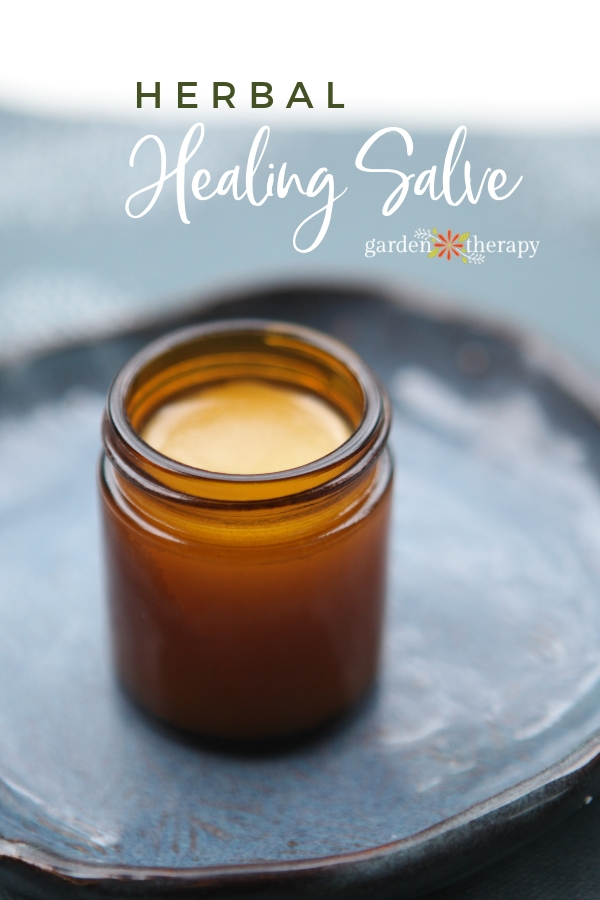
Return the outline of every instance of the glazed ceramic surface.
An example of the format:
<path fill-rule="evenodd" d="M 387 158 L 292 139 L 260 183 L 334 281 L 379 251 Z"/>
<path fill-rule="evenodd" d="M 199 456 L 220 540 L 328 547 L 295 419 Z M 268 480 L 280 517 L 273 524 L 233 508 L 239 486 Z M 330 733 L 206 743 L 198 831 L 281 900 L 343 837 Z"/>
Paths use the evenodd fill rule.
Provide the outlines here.
<path fill-rule="evenodd" d="M 300 322 L 328 331 L 357 349 L 384 379 L 395 408 L 391 442 L 396 466 L 392 549 L 384 655 L 378 687 L 351 717 L 298 743 L 250 750 L 203 743 L 162 726 L 138 711 L 113 681 L 103 593 L 96 483 L 100 418 L 108 386 L 118 367 L 138 348 L 182 319 L 9 366 L 0 378 L 0 844 L 7 861 L 0 870 L 8 896 L 96 896 L 117 880 L 126 892 L 218 889 L 227 895 L 254 887 L 284 895 L 314 876 L 323 895 L 348 895 L 353 886 L 371 883 L 376 896 L 408 896 L 484 861 L 539 829 L 546 820 L 583 802 L 595 769 L 600 708 L 600 427 L 589 405 L 515 336 L 458 315 L 434 315 L 361 290 L 311 289 L 269 292 L 200 309 L 192 321 L 243 315 Z"/>

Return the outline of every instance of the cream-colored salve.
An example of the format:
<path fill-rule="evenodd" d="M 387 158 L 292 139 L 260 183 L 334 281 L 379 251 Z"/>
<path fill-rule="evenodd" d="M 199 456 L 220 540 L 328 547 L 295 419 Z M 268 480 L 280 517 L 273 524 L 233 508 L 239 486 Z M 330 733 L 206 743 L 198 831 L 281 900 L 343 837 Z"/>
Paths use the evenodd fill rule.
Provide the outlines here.
<path fill-rule="evenodd" d="M 141 438 L 165 456 L 193 467 L 226 474 L 262 474 L 292 469 L 321 458 L 343 444 L 351 436 L 352 428 L 340 412 L 316 395 L 281 384 L 251 379 L 234 379 L 207 386 L 190 395 L 167 402 L 156 411 L 142 429 Z"/>

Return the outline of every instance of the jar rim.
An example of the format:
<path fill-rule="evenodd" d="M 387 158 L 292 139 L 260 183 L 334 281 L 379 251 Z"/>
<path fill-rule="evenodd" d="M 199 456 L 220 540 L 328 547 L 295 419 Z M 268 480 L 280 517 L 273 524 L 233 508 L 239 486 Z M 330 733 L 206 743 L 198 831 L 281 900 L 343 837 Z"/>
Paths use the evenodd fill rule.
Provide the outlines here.
<path fill-rule="evenodd" d="M 174 476 L 183 484 L 187 482 L 206 485 L 207 492 L 167 489 L 167 493 L 176 495 L 181 500 L 190 492 L 194 499 L 210 499 L 211 487 L 230 485 L 265 487 L 269 496 L 269 487 L 278 488 L 272 498 L 306 491 L 300 484 L 322 473 L 331 472 L 333 481 L 338 481 L 336 473 L 346 463 L 370 447 L 378 454 L 387 439 L 391 418 L 389 400 L 380 380 L 355 352 L 337 339 L 306 326 L 281 321 L 252 318 L 242 318 L 204 323 L 176 330 L 153 341 L 129 359 L 114 378 L 108 393 L 103 434 L 105 449 L 110 459 L 129 478 L 139 467 L 136 463 L 144 461 L 150 465 L 156 481 L 156 473 Z M 359 386 L 363 399 L 363 412 L 361 420 L 347 440 L 325 456 L 291 469 L 257 474 L 222 473 L 193 467 L 164 455 L 144 441 L 132 423 L 127 411 L 127 403 L 134 389 L 135 381 L 149 365 L 174 350 L 210 335 L 227 334 L 268 335 L 294 339 L 300 345 L 322 351 L 345 367 Z M 119 465 L 123 450 L 130 465 Z M 160 493 L 164 494 L 165 486 L 159 476 Z"/>

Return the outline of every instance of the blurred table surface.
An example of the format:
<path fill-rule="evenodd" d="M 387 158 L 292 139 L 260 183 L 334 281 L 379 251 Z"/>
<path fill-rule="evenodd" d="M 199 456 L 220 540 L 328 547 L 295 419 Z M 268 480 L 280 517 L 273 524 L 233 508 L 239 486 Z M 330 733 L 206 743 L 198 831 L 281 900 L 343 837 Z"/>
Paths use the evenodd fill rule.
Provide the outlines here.
<path fill-rule="evenodd" d="M 298 224 L 324 202 L 291 195 L 285 200 L 273 198 L 260 208 L 222 196 L 203 204 L 189 200 L 190 226 L 178 218 L 173 178 L 148 216 L 133 220 L 124 214 L 125 198 L 157 178 L 157 147 L 144 146 L 133 169 L 127 163 L 136 140 L 154 130 L 167 147 L 167 170 L 174 168 L 179 147 L 190 122 L 180 125 L 133 125 L 46 120 L 0 111 L 0 361 L 75 339 L 111 331 L 147 316 L 183 308 L 198 296 L 236 287 L 286 280 L 332 278 L 401 284 L 414 292 L 520 323 L 547 337 L 588 368 L 600 374 L 600 250 L 600 135 L 500 136 L 469 134 L 460 160 L 470 159 L 476 185 L 486 167 L 506 169 L 509 185 L 523 174 L 523 183 L 508 200 L 498 203 L 485 196 L 476 206 L 466 202 L 456 208 L 412 194 L 392 217 L 381 216 L 382 203 L 397 183 L 397 176 L 361 173 L 353 165 L 358 150 L 375 128 L 344 132 L 272 131 L 266 159 L 300 174 L 303 184 L 322 165 L 335 175 L 336 193 L 348 186 L 348 192 L 335 203 L 330 230 L 320 246 L 308 255 L 295 252 L 291 239 Z M 560 900 L 600 896 L 600 799 L 508 858 L 430 896 L 432 900 Z M 365 258 L 365 241 L 411 239 L 417 227 L 473 233 L 483 240 L 540 240 L 535 258 L 487 254 L 485 264 L 464 266 L 418 255 L 391 253 Z M 189 169 L 208 168 L 215 179 L 237 164 L 244 168 L 255 131 L 208 127 L 203 144 Z M 417 173 L 434 165 L 441 169 L 451 133 L 412 133 L 416 149 L 409 159 L 400 141 L 380 145 L 370 164 Z"/>
<path fill-rule="evenodd" d="M 515 853 L 450 886 L 427 895 L 427 900 L 596 900 L 600 895 L 600 802 L 591 804 Z"/>

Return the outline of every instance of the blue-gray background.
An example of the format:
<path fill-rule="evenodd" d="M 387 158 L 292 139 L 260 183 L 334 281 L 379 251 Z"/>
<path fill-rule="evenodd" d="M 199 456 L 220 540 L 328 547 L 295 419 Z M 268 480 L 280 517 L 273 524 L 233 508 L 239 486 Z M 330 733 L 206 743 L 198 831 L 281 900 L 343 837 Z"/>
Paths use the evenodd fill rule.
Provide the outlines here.
<path fill-rule="evenodd" d="M 506 169 L 509 186 L 522 174 L 524 182 L 508 200 L 495 203 L 485 191 L 477 206 L 466 202 L 456 208 L 411 194 L 393 217 L 382 217 L 381 206 L 398 181 L 394 175 L 363 174 L 354 167 L 356 153 L 375 128 L 342 132 L 273 130 L 258 179 L 264 185 L 267 162 L 274 162 L 276 173 L 283 161 L 306 182 L 316 169 L 325 165 L 335 176 L 336 190 L 349 189 L 336 203 L 328 235 L 314 252 L 299 255 L 291 246 L 295 227 L 323 202 L 298 196 L 292 188 L 287 200 L 272 198 L 260 209 L 226 195 L 200 204 L 189 191 L 190 176 L 201 166 L 210 169 L 214 181 L 227 169 L 239 163 L 243 171 L 256 128 L 224 129 L 208 125 L 204 143 L 189 165 L 187 201 L 191 225 L 183 225 L 177 213 L 173 178 L 148 216 L 134 221 L 123 210 L 128 195 L 157 178 L 157 151 L 151 144 L 141 149 L 134 169 L 128 166 L 129 155 L 137 139 L 153 130 L 166 142 L 168 170 L 172 169 L 188 124 L 163 126 L 108 124 L 48 120 L 0 111 L 0 358 L 12 357 L 39 347 L 111 330 L 142 316 L 187 305 L 197 294 L 291 278 L 337 277 L 387 281 L 523 323 L 553 340 L 589 367 L 600 371 L 600 251 L 600 136 L 487 136 L 470 132 L 457 171 L 455 193 L 462 193 L 460 170 L 465 159 L 472 163 L 475 185 L 486 167 Z M 467 265 L 396 252 L 365 259 L 366 240 L 410 238 L 418 227 L 471 231 L 486 240 L 540 240 L 535 258 L 487 254 L 483 265 Z M 409 159 L 398 135 L 386 137 L 368 159 L 369 165 L 386 165 L 417 173 L 435 164 L 440 171 L 451 134 L 412 132 L 416 150 Z"/>

